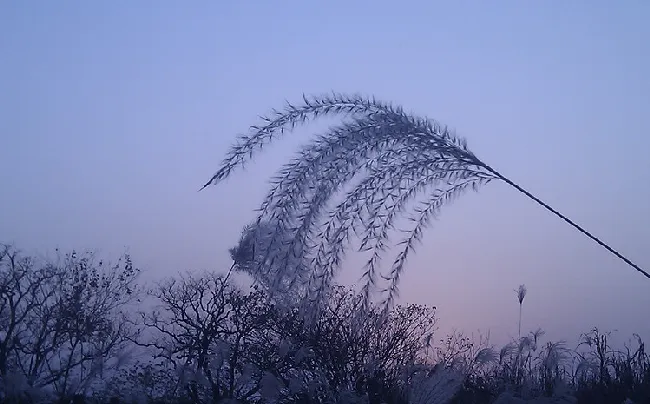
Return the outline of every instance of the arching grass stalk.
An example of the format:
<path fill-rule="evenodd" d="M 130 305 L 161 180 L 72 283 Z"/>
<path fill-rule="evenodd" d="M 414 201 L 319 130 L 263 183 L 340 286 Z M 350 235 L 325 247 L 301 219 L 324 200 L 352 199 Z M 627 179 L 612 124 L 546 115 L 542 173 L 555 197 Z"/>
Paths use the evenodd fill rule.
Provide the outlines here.
<path fill-rule="evenodd" d="M 388 282 L 382 289 L 387 308 L 398 294 L 398 283 L 408 257 L 420 240 L 423 232 L 444 204 L 448 203 L 468 189 L 476 190 L 494 180 L 501 180 L 565 221 L 648 278 L 650 274 L 580 226 L 479 159 L 469 150 L 464 139 L 458 137 L 448 128 L 433 120 L 408 114 L 400 107 L 371 98 L 333 93 L 326 96 L 304 97 L 301 105 L 287 104 L 283 110 L 275 110 L 258 126 L 252 126 L 249 134 L 239 136 L 216 173 L 204 186 L 215 185 L 229 176 L 234 169 L 243 167 L 263 147 L 297 127 L 323 116 L 342 116 L 343 122 L 321 135 L 301 150 L 298 156 L 284 166 L 273 180 L 271 188 L 261 205 L 257 219 L 247 231 L 246 240 L 255 240 L 255 252 L 246 264 L 246 271 L 260 276 L 271 290 L 284 291 L 295 287 L 298 281 L 310 300 L 319 301 L 328 289 L 341 265 L 353 233 L 362 240 L 362 249 L 372 253 L 365 266 L 363 292 L 368 300 L 380 277 Z M 387 273 L 379 274 L 378 269 L 391 237 L 397 233 L 403 233 L 399 251 Z M 401 232 L 395 228 L 396 220 L 405 216 L 410 217 L 411 229 Z M 341 202 L 332 207 L 332 200 L 346 186 L 351 187 Z"/>

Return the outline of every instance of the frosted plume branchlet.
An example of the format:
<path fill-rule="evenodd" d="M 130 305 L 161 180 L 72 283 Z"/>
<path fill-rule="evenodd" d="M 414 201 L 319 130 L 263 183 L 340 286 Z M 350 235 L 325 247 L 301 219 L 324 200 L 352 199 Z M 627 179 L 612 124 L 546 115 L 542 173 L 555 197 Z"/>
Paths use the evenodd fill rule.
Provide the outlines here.
<path fill-rule="evenodd" d="M 649 278 L 649 274 L 603 242 L 539 199 L 477 158 L 468 148 L 464 140 L 436 121 L 408 114 L 400 107 L 355 95 L 334 94 L 326 96 L 304 97 L 300 105 L 287 104 L 283 110 L 273 110 L 271 116 L 262 118 L 263 124 L 251 127 L 249 134 L 239 136 L 216 173 L 202 188 L 219 183 L 250 160 L 266 145 L 301 125 L 325 116 L 340 116 L 344 121 L 322 134 L 300 151 L 297 157 L 282 167 L 262 203 L 257 218 L 245 232 L 246 251 L 252 252 L 246 260 L 246 272 L 263 279 L 271 291 L 282 292 L 298 286 L 311 301 L 319 301 L 330 287 L 350 245 L 352 235 L 356 235 L 361 242 L 361 249 L 371 252 L 363 273 L 363 292 L 367 299 L 383 278 L 387 283 L 383 288 L 385 304 L 390 305 L 398 293 L 398 283 L 407 260 L 422 237 L 423 231 L 444 205 L 469 189 L 475 190 L 495 179 L 503 181 L 550 211 Z M 393 237 L 403 232 L 398 251 L 387 273 L 379 274 L 379 266 Z M 410 230 L 397 230 L 396 221 L 407 216 L 410 220 Z"/>

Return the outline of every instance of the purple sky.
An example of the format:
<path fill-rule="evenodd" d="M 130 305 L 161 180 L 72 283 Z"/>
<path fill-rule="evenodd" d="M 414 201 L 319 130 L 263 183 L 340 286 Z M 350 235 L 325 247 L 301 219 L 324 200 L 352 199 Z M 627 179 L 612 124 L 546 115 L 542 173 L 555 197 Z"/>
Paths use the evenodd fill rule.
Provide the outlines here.
<path fill-rule="evenodd" d="M 482 2 L 376 1 L 189 2 L 120 0 L 108 2 L 4 2 L 0 7 L 0 183 L 1 189 L 0 242 L 12 242 L 29 251 L 47 252 L 56 248 L 98 249 L 103 255 L 116 256 L 126 248 L 150 276 L 170 275 L 184 269 L 222 268 L 230 264 L 227 248 L 233 245 L 266 191 L 268 178 L 311 132 L 301 131 L 268 149 L 245 171 L 238 171 L 228 182 L 197 194 L 198 188 L 212 175 L 236 135 L 285 99 L 300 101 L 301 93 L 359 92 L 395 102 L 456 128 L 480 158 L 542 198 L 643 266 L 650 268 L 650 110 L 649 1 L 634 0 L 614 4 L 609 1 Z M 623 338 L 636 331 L 650 339 L 650 281 L 505 184 L 495 182 L 445 208 L 411 261 L 401 283 L 402 301 L 437 304 L 443 332 L 455 327 L 469 332 L 490 329 L 495 343 L 517 334 L 517 304 L 514 289 L 524 282 L 530 291 L 524 304 L 523 329 L 544 328 L 551 339 L 573 339 L 594 326 L 617 330 Z M 360 275 L 359 260 L 348 260 L 341 281 L 352 282 Z"/>

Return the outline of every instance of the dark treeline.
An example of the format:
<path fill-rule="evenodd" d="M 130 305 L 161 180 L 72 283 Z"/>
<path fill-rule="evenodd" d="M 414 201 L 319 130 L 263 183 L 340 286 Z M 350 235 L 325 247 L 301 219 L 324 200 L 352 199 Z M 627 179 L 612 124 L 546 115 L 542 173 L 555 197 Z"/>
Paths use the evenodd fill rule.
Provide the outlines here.
<path fill-rule="evenodd" d="M 0 397 L 4 403 L 206 403 L 229 402 L 252 403 L 270 402 L 281 403 L 467 403 L 518 402 L 516 398 L 585 403 L 622 403 L 626 398 L 636 403 L 650 403 L 650 360 L 639 337 L 634 337 L 624 350 L 614 350 L 608 343 L 608 334 L 595 329 L 581 336 L 581 345 L 571 350 L 561 342 L 544 342 L 542 330 L 533 332 L 499 349 L 456 333 L 443 338 L 436 335 L 436 308 L 416 304 L 399 305 L 387 314 L 378 307 L 363 305 L 363 298 L 347 288 L 337 287 L 329 294 L 326 305 L 310 323 L 297 310 L 274 304 L 262 288 L 239 288 L 227 273 L 189 272 L 145 286 L 138 281 L 139 272 L 127 254 L 112 264 L 99 260 L 92 253 L 67 253 L 48 260 L 26 255 L 11 246 L 1 246 L 0 253 Z"/>

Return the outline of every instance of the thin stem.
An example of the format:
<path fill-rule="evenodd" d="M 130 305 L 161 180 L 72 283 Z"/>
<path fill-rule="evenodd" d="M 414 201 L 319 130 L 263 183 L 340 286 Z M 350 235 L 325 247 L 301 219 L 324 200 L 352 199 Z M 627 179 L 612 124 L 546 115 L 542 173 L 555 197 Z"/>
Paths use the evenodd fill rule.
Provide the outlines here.
<path fill-rule="evenodd" d="M 630 260 L 601 240 L 556 210 L 515 183 L 487 165 L 483 165 L 487 170 L 531 199 L 572 226 L 580 232 L 588 237 L 617 257 L 649 279 L 650 279 L 650 273 L 647 272 Z"/>
<path fill-rule="evenodd" d="M 522 303 L 520 303 L 519 318 L 518 333 L 519 339 L 521 336 L 521 328 L 522 310 Z"/>

